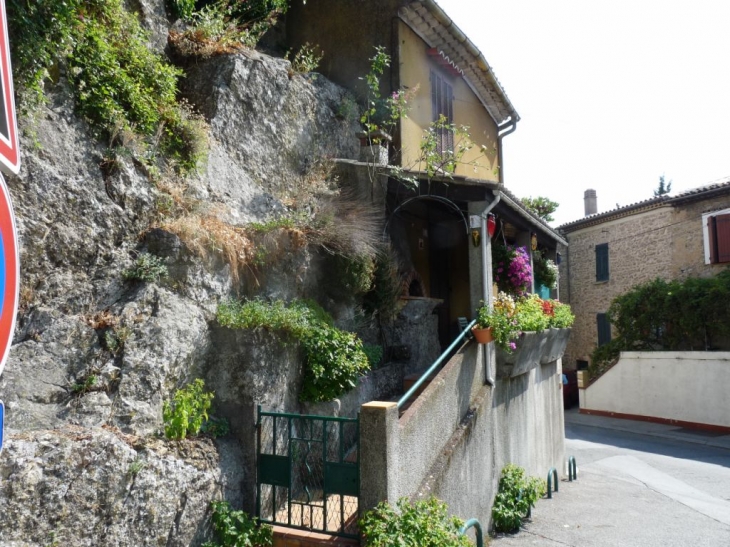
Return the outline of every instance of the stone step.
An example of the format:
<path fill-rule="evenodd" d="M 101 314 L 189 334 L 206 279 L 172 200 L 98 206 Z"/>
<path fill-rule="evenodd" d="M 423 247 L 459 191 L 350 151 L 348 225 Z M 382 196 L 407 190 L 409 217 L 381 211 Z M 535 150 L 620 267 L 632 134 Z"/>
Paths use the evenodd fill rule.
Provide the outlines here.
<path fill-rule="evenodd" d="M 273 528 L 273 547 L 318 547 L 322 546 L 331 547 L 355 547 L 359 546 L 359 541 L 354 539 L 344 538 L 328 534 L 290 528 L 275 525 Z"/>
<path fill-rule="evenodd" d="M 291 508 L 287 505 L 280 507 L 272 521 L 280 524 L 274 526 L 275 538 L 274 547 L 280 546 L 293 547 L 308 547 L 315 545 L 348 546 L 353 544 L 351 540 L 333 535 L 344 530 L 352 534 L 357 534 L 358 506 L 358 497 L 330 494 L 327 498 L 327 523 L 324 522 L 324 505 L 323 494 L 321 490 L 315 490 L 310 492 L 312 499 L 304 503 L 292 499 Z M 276 542 L 277 533 L 289 542 Z M 340 515 L 340 509 L 344 511 L 344 515 Z M 341 523 L 344 516 L 344 527 Z M 297 528 L 290 528 L 287 523 L 292 526 Z"/>

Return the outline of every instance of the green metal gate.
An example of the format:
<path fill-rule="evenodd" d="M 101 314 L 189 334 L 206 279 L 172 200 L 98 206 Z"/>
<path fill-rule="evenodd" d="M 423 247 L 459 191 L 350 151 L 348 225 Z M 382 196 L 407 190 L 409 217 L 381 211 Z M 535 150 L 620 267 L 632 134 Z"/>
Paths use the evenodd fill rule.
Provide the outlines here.
<path fill-rule="evenodd" d="M 359 514 L 359 457 L 358 453 L 359 419 L 268 412 L 264 412 L 259 405 L 257 425 L 257 491 L 256 510 L 259 520 L 268 523 L 354 538 L 358 537 L 357 521 Z"/>

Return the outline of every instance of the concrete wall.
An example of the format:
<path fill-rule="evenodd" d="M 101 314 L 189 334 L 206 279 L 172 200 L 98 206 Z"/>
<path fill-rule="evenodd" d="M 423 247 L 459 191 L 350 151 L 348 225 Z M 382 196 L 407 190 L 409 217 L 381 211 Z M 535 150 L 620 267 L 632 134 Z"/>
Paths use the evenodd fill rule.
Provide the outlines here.
<path fill-rule="evenodd" d="M 559 361 L 537 366 L 527 373 L 512 379 L 497 380 L 494 386 L 486 385 L 485 352 L 493 368 L 494 348 L 469 342 L 458 352 L 417 400 L 399 419 L 395 403 L 372 403 L 363 405 L 361 412 L 361 507 L 365 510 L 383 499 L 393 501 L 402 496 L 416 498 L 434 495 L 447 503 L 450 512 L 465 519 L 476 517 L 486 526 L 491 520 L 491 508 L 501 470 L 507 463 L 515 463 L 526 468 L 529 474 L 544 477 L 553 465 L 563 473 L 564 461 L 564 429 L 560 378 L 561 366 Z"/>
<path fill-rule="evenodd" d="M 589 387 L 580 391 L 580 411 L 586 410 L 646 417 L 697 424 L 730 427 L 730 399 L 727 395 L 727 388 L 730 384 L 730 352 L 622 352 L 619 362 Z"/>
<path fill-rule="evenodd" d="M 576 318 L 571 337 L 563 359 L 566 369 L 575 369 L 576 359 L 587 360 L 597 345 L 596 314 L 606 312 L 613 299 L 638 285 L 660 277 L 668 280 L 711 276 L 730 266 L 726 264 L 705 265 L 703 250 L 702 212 L 730 207 L 730 196 L 675 205 L 666 205 L 566 233 L 569 247 L 558 249 L 564 258 L 560 272 L 560 294 L 562 300 L 570 303 Z M 603 243 L 609 244 L 609 281 L 596 282 L 595 246 Z"/>

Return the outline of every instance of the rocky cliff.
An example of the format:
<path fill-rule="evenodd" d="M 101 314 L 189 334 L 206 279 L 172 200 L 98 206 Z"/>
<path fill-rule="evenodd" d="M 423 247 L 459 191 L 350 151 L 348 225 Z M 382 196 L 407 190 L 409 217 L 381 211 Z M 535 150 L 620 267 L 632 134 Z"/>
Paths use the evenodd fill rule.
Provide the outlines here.
<path fill-rule="evenodd" d="M 199 231 L 210 225 L 241 235 L 239 228 L 289 210 L 315 183 L 331 189 L 322 163 L 330 158 L 356 158 L 358 123 L 338 114 L 346 92 L 320 76 L 291 74 L 289 62 L 252 51 L 216 57 L 187 66 L 182 93 L 204 116 L 209 128 L 208 160 L 198 172 L 184 179 L 172 173 L 155 173 L 132 152 L 111 157 L 76 110 L 63 72 L 45 91 L 48 102 L 32 117 L 19 120 L 24 131 L 21 174 L 7 179 L 17 216 L 21 253 L 22 300 L 14 343 L 0 383 L 0 397 L 7 407 L 5 448 L 0 458 L 0 546 L 61 545 L 88 546 L 197 545 L 206 538 L 210 500 L 224 498 L 239 506 L 250 506 L 247 471 L 250 465 L 254 401 L 271 408 L 296 410 L 302 363 L 296 345 L 285 345 L 273 334 L 262 331 L 229 331 L 218 326 L 214 314 L 220 301 L 245 295 L 281 298 L 309 297 L 321 302 L 340 322 L 353 318 L 353 305 L 324 281 L 331 255 L 294 232 L 282 230 L 268 234 L 262 245 L 275 260 L 255 269 L 230 259 L 221 245 L 204 249 Z M 231 436 L 168 442 L 162 434 L 162 405 L 176 388 L 200 376 L 217 392 L 213 411 L 231 421 Z M 170 24 L 162 0 L 129 2 L 152 33 L 149 46 L 162 51 Z M 123 274 L 145 252 L 160 258 L 170 275 L 153 282 L 128 280 Z"/>

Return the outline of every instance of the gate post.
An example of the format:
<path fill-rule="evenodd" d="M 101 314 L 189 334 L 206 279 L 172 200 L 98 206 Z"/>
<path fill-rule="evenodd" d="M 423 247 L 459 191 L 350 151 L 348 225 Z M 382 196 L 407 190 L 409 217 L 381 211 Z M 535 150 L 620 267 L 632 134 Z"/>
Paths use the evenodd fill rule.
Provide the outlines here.
<path fill-rule="evenodd" d="M 360 477 L 360 515 L 374 507 L 381 501 L 395 502 L 398 495 L 399 432 L 398 427 L 399 415 L 396 402 L 370 402 L 361 406 L 360 417 L 360 441 L 359 445 Z"/>

